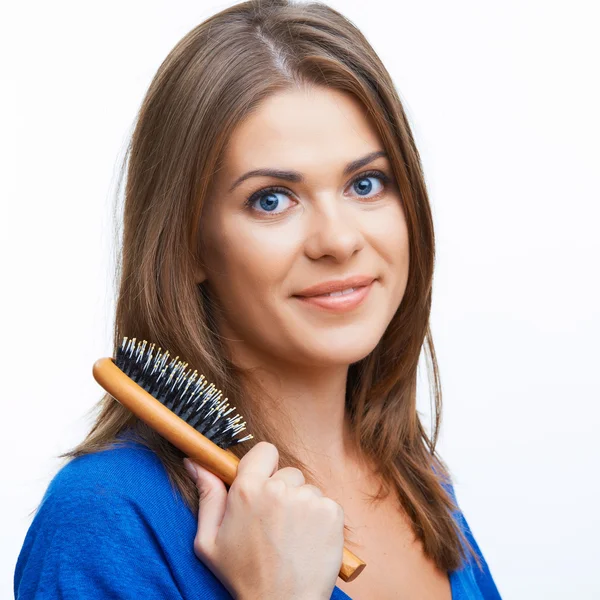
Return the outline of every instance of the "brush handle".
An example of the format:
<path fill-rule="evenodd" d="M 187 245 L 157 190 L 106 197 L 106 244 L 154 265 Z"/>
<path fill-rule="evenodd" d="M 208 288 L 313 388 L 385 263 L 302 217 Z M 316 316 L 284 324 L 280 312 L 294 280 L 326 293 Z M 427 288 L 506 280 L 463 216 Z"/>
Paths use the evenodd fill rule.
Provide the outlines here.
<path fill-rule="evenodd" d="M 221 448 L 199 432 L 165 406 L 118 368 L 112 358 L 100 358 L 93 364 L 93 375 L 96 381 L 112 396 L 153 429 L 192 459 L 217 476 L 230 487 L 236 477 L 239 458 L 229 451 Z M 339 577 L 346 582 L 354 580 L 367 564 L 344 546 L 342 564 L 340 568 Z"/>

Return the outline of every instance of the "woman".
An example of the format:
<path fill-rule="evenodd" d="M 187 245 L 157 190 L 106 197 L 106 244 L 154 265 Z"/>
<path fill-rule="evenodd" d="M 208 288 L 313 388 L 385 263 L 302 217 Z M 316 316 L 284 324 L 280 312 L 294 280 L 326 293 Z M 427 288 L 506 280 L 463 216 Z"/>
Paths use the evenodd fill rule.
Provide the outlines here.
<path fill-rule="evenodd" d="M 254 438 L 232 448 L 241 459 L 237 478 L 230 489 L 153 432 L 107 394 L 88 438 L 65 456 L 71 459 L 53 479 L 26 537 L 14 574 L 17 598 L 295 598 L 414 599 L 500 598 L 489 570 L 456 503 L 448 470 L 435 451 L 441 408 L 439 380 L 429 325 L 434 254 L 432 219 L 418 152 L 391 78 L 364 37 L 346 18 L 323 4 L 295 5 L 280 1 L 238 3 L 205 21 L 182 39 L 159 68 L 142 105 L 130 147 L 125 198 L 120 287 L 115 322 L 115 346 L 124 335 L 149 340 L 184 358 L 234 400 Z M 423 346 L 428 353 L 435 394 L 435 427 L 430 440 L 416 411 L 417 364 Z M 351 584 L 337 579 L 344 543 L 368 564 Z"/>

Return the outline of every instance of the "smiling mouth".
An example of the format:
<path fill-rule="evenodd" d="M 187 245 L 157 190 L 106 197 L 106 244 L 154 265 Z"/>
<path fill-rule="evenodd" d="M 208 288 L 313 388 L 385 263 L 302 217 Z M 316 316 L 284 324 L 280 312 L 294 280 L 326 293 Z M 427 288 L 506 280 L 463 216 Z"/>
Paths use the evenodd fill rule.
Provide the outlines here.
<path fill-rule="evenodd" d="M 369 275 L 358 274 L 345 277 L 344 279 L 334 279 L 316 284 L 308 287 L 303 290 L 296 293 L 295 296 L 310 297 L 329 294 L 333 292 L 351 293 L 355 289 L 368 286 L 376 278 Z"/>
<path fill-rule="evenodd" d="M 313 307 L 332 312 L 347 312 L 353 310 L 363 304 L 364 300 L 368 297 L 375 280 L 367 285 L 347 289 L 318 295 L 308 296 L 292 296 L 308 306 Z"/>
<path fill-rule="evenodd" d="M 331 296 L 329 297 L 345 295 L 351 293 L 357 289 L 361 287 L 366 287 L 364 286 L 357 286 L 359 287 L 352 288 L 352 287 L 341 291 L 337 291 L 319 295 L 320 296 Z"/>

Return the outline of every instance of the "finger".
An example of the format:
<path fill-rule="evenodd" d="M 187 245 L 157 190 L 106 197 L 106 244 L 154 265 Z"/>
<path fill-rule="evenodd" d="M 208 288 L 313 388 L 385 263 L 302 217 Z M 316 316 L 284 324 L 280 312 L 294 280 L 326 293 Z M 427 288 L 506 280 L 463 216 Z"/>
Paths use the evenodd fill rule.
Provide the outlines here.
<path fill-rule="evenodd" d="M 236 478 L 242 477 L 243 478 L 247 477 L 265 479 L 271 477 L 278 467 L 279 455 L 277 448 L 273 444 L 263 441 L 261 441 L 249 450 L 241 459 L 238 465 Z"/>
<path fill-rule="evenodd" d="M 195 482 L 199 493 L 198 530 L 194 547 L 200 549 L 203 554 L 213 546 L 226 509 L 227 491 L 224 483 L 215 475 L 186 457 L 184 464 L 186 469 Z"/>
<path fill-rule="evenodd" d="M 300 487 L 304 488 L 302 489 L 307 489 L 316 495 L 316 496 L 323 497 L 324 495 L 320 488 L 310 484 L 306 484 Z"/>
<path fill-rule="evenodd" d="M 299 487 L 305 483 L 305 478 L 301 470 L 297 468 L 293 467 L 284 467 L 286 468 L 279 469 L 276 473 L 272 475 L 271 479 L 280 479 L 284 481 L 288 486 L 293 487 Z"/>

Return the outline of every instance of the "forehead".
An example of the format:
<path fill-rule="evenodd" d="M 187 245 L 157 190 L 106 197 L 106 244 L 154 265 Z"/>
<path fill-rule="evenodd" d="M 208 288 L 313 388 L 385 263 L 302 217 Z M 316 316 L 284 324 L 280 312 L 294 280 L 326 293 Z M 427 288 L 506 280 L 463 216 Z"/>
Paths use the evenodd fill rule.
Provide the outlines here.
<path fill-rule="evenodd" d="M 235 176 L 252 169 L 269 166 L 288 167 L 309 171 L 319 164 L 328 169 L 339 163 L 345 163 L 363 154 L 365 149 L 381 147 L 381 141 L 363 105 L 351 94 L 321 87 L 312 87 L 307 89 L 295 89 L 277 93 L 264 100 L 233 132 L 224 155 L 223 165 L 228 176 Z"/>

